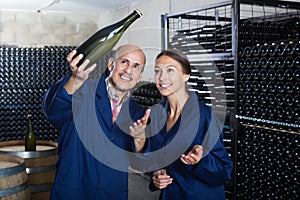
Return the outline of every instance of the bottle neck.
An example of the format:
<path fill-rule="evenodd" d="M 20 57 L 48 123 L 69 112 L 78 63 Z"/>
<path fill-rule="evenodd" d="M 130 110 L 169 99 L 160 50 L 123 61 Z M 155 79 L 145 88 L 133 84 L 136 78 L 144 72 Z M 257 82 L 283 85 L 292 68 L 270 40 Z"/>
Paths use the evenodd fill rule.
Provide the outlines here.
<path fill-rule="evenodd" d="M 27 126 L 28 130 L 32 130 L 32 123 L 31 116 L 28 116 L 28 128 Z"/>
<path fill-rule="evenodd" d="M 118 23 L 124 24 L 121 29 L 121 30 L 125 30 L 126 29 L 137 19 L 141 17 L 141 13 L 136 10 L 134 10 L 131 14 L 119 22 Z"/>

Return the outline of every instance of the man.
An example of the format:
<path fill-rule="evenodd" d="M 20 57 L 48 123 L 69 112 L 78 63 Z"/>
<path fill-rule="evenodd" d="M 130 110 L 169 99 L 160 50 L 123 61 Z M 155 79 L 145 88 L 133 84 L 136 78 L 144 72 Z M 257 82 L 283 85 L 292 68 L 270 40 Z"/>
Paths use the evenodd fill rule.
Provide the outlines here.
<path fill-rule="evenodd" d="M 123 45 L 117 49 L 114 56 L 109 59 L 107 68 L 111 72 L 107 79 L 104 75 L 98 80 L 88 80 L 89 74 L 96 68 L 96 64 L 89 65 L 89 61 L 85 60 L 80 66 L 76 66 L 83 57 L 80 53 L 74 60 L 75 50 L 69 53 L 67 57 L 72 73 L 68 75 L 59 81 L 50 88 L 45 95 L 43 103 L 43 110 L 47 118 L 60 132 L 58 139 L 58 150 L 57 171 L 50 199 L 95 199 L 124 200 L 128 198 L 128 172 L 117 167 L 122 164 L 127 168 L 130 164 L 130 157 L 124 152 L 139 152 L 143 150 L 146 139 L 138 137 L 139 128 L 145 127 L 150 113 L 139 106 L 130 98 L 130 91 L 141 79 L 146 60 L 144 53 L 140 48 L 134 45 Z M 129 134 L 135 133 L 134 138 Z"/>

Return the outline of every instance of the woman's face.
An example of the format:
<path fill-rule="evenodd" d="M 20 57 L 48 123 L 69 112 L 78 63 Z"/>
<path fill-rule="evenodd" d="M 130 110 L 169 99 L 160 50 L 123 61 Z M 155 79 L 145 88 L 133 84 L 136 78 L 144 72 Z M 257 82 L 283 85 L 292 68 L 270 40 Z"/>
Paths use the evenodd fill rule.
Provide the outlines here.
<path fill-rule="evenodd" d="M 179 92 L 185 91 L 185 85 L 188 79 L 189 79 L 189 75 L 184 73 L 183 72 L 180 63 L 168 56 L 163 55 L 156 60 L 154 72 L 155 72 L 155 80 L 156 86 L 160 92 L 163 96 L 167 96 L 178 93 Z"/>

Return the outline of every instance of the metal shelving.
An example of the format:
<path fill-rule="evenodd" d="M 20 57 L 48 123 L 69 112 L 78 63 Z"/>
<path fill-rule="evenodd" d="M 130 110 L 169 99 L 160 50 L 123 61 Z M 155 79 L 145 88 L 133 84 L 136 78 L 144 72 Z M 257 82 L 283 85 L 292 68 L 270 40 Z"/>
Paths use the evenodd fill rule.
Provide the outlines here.
<path fill-rule="evenodd" d="M 299 177 L 299 155 L 291 152 L 291 145 L 294 151 L 299 151 L 299 136 L 300 132 L 299 125 L 299 63 L 300 17 L 300 4 L 295 2 L 263 0 L 237 0 L 235 1 L 226 1 L 179 13 L 166 14 L 162 16 L 162 32 L 163 40 L 162 45 L 163 49 L 172 48 L 178 48 L 186 54 L 195 68 L 189 83 L 192 91 L 196 91 L 199 97 L 216 111 L 224 121 L 225 126 L 224 131 L 225 146 L 235 163 L 231 181 L 226 184 L 226 195 L 227 199 L 280 198 L 298 199 L 299 195 L 299 183 L 294 177 Z M 284 158 L 280 157 L 279 153 L 285 145 L 288 150 Z M 272 104 L 278 103 L 281 107 L 275 107 L 272 111 L 269 103 L 272 99 Z M 279 152 L 271 156 L 269 146 L 272 146 L 272 151 Z M 294 157 L 297 161 L 291 164 L 289 157 Z M 266 158 L 270 164 L 262 162 L 262 157 Z M 276 96 L 280 89 L 282 98 Z M 279 71 L 275 65 L 283 65 Z M 268 92 L 260 92 L 263 87 Z M 262 71 L 261 65 L 266 66 Z M 252 139 L 254 132 L 256 139 Z M 289 163 L 288 167 L 282 163 Z M 266 181 L 257 181 L 261 179 L 266 179 Z M 265 106 L 268 110 L 262 110 Z M 272 142 L 266 142 L 267 138 Z M 268 97 L 273 94 L 274 98 Z M 285 62 L 288 66 L 283 66 Z M 266 78 L 271 80 L 261 80 Z M 290 177 L 288 181 L 285 177 Z M 280 181 L 275 179 L 280 177 Z"/>

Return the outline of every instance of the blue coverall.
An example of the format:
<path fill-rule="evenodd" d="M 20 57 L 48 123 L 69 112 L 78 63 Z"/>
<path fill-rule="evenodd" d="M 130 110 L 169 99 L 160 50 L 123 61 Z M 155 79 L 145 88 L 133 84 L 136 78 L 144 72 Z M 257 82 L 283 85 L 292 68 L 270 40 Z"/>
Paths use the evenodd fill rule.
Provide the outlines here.
<path fill-rule="evenodd" d="M 51 194 L 51 199 L 60 199 L 85 200 L 89 199 L 114 200 L 128 200 L 128 172 L 109 166 L 113 162 L 120 162 L 120 164 L 129 167 L 130 163 L 130 158 L 126 153 L 120 154 L 113 153 L 112 149 L 117 148 L 127 152 L 134 152 L 133 140 L 128 134 L 131 123 L 141 118 L 144 114 L 144 109 L 141 107 L 130 98 L 123 105 L 118 118 L 121 118 L 120 123 L 112 123 L 112 114 L 110 101 L 108 97 L 106 88 L 105 77 L 101 77 L 100 80 L 87 80 L 81 88 L 73 95 L 69 95 L 63 87 L 71 75 L 69 75 L 56 83 L 46 92 L 43 102 L 43 110 L 46 117 L 60 132 L 58 138 L 58 150 L 57 171 Z M 93 133 L 93 126 L 98 127 L 102 127 L 100 133 Z M 129 116 L 126 112 L 130 112 Z M 95 126 L 95 118 L 97 122 Z M 119 125 L 123 126 L 120 129 Z M 105 135 L 102 138 L 101 134 Z"/>
<path fill-rule="evenodd" d="M 168 148 L 156 155 L 157 162 L 157 166 L 161 165 L 173 179 L 172 183 L 161 191 L 160 199 L 165 200 L 214 200 L 225 199 L 224 183 L 231 177 L 232 162 L 223 145 L 223 127 L 216 115 L 211 109 L 198 99 L 196 93 L 191 93 L 185 105 L 179 118 L 173 127 L 167 133 L 166 128 L 166 120 L 162 120 L 166 115 L 169 105 L 167 100 L 161 103 L 163 109 L 152 110 L 151 114 L 155 117 L 151 117 L 151 130 L 149 134 L 153 135 L 150 139 L 150 146 L 151 152 Z M 181 152 L 187 154 L 195 144 L 202 144 L 204 152 L 204 157 L 196 165 L 185 165 L 180 159 Z M 151 178 L 149 187 L 151 191 L 159 190 L 154 185 Z M 165 160 L 173 156 L 178 156 L 173 162 L 167 163 Z M 187 147 L 185 152 L 180 148 L 185 145 Z"/>

